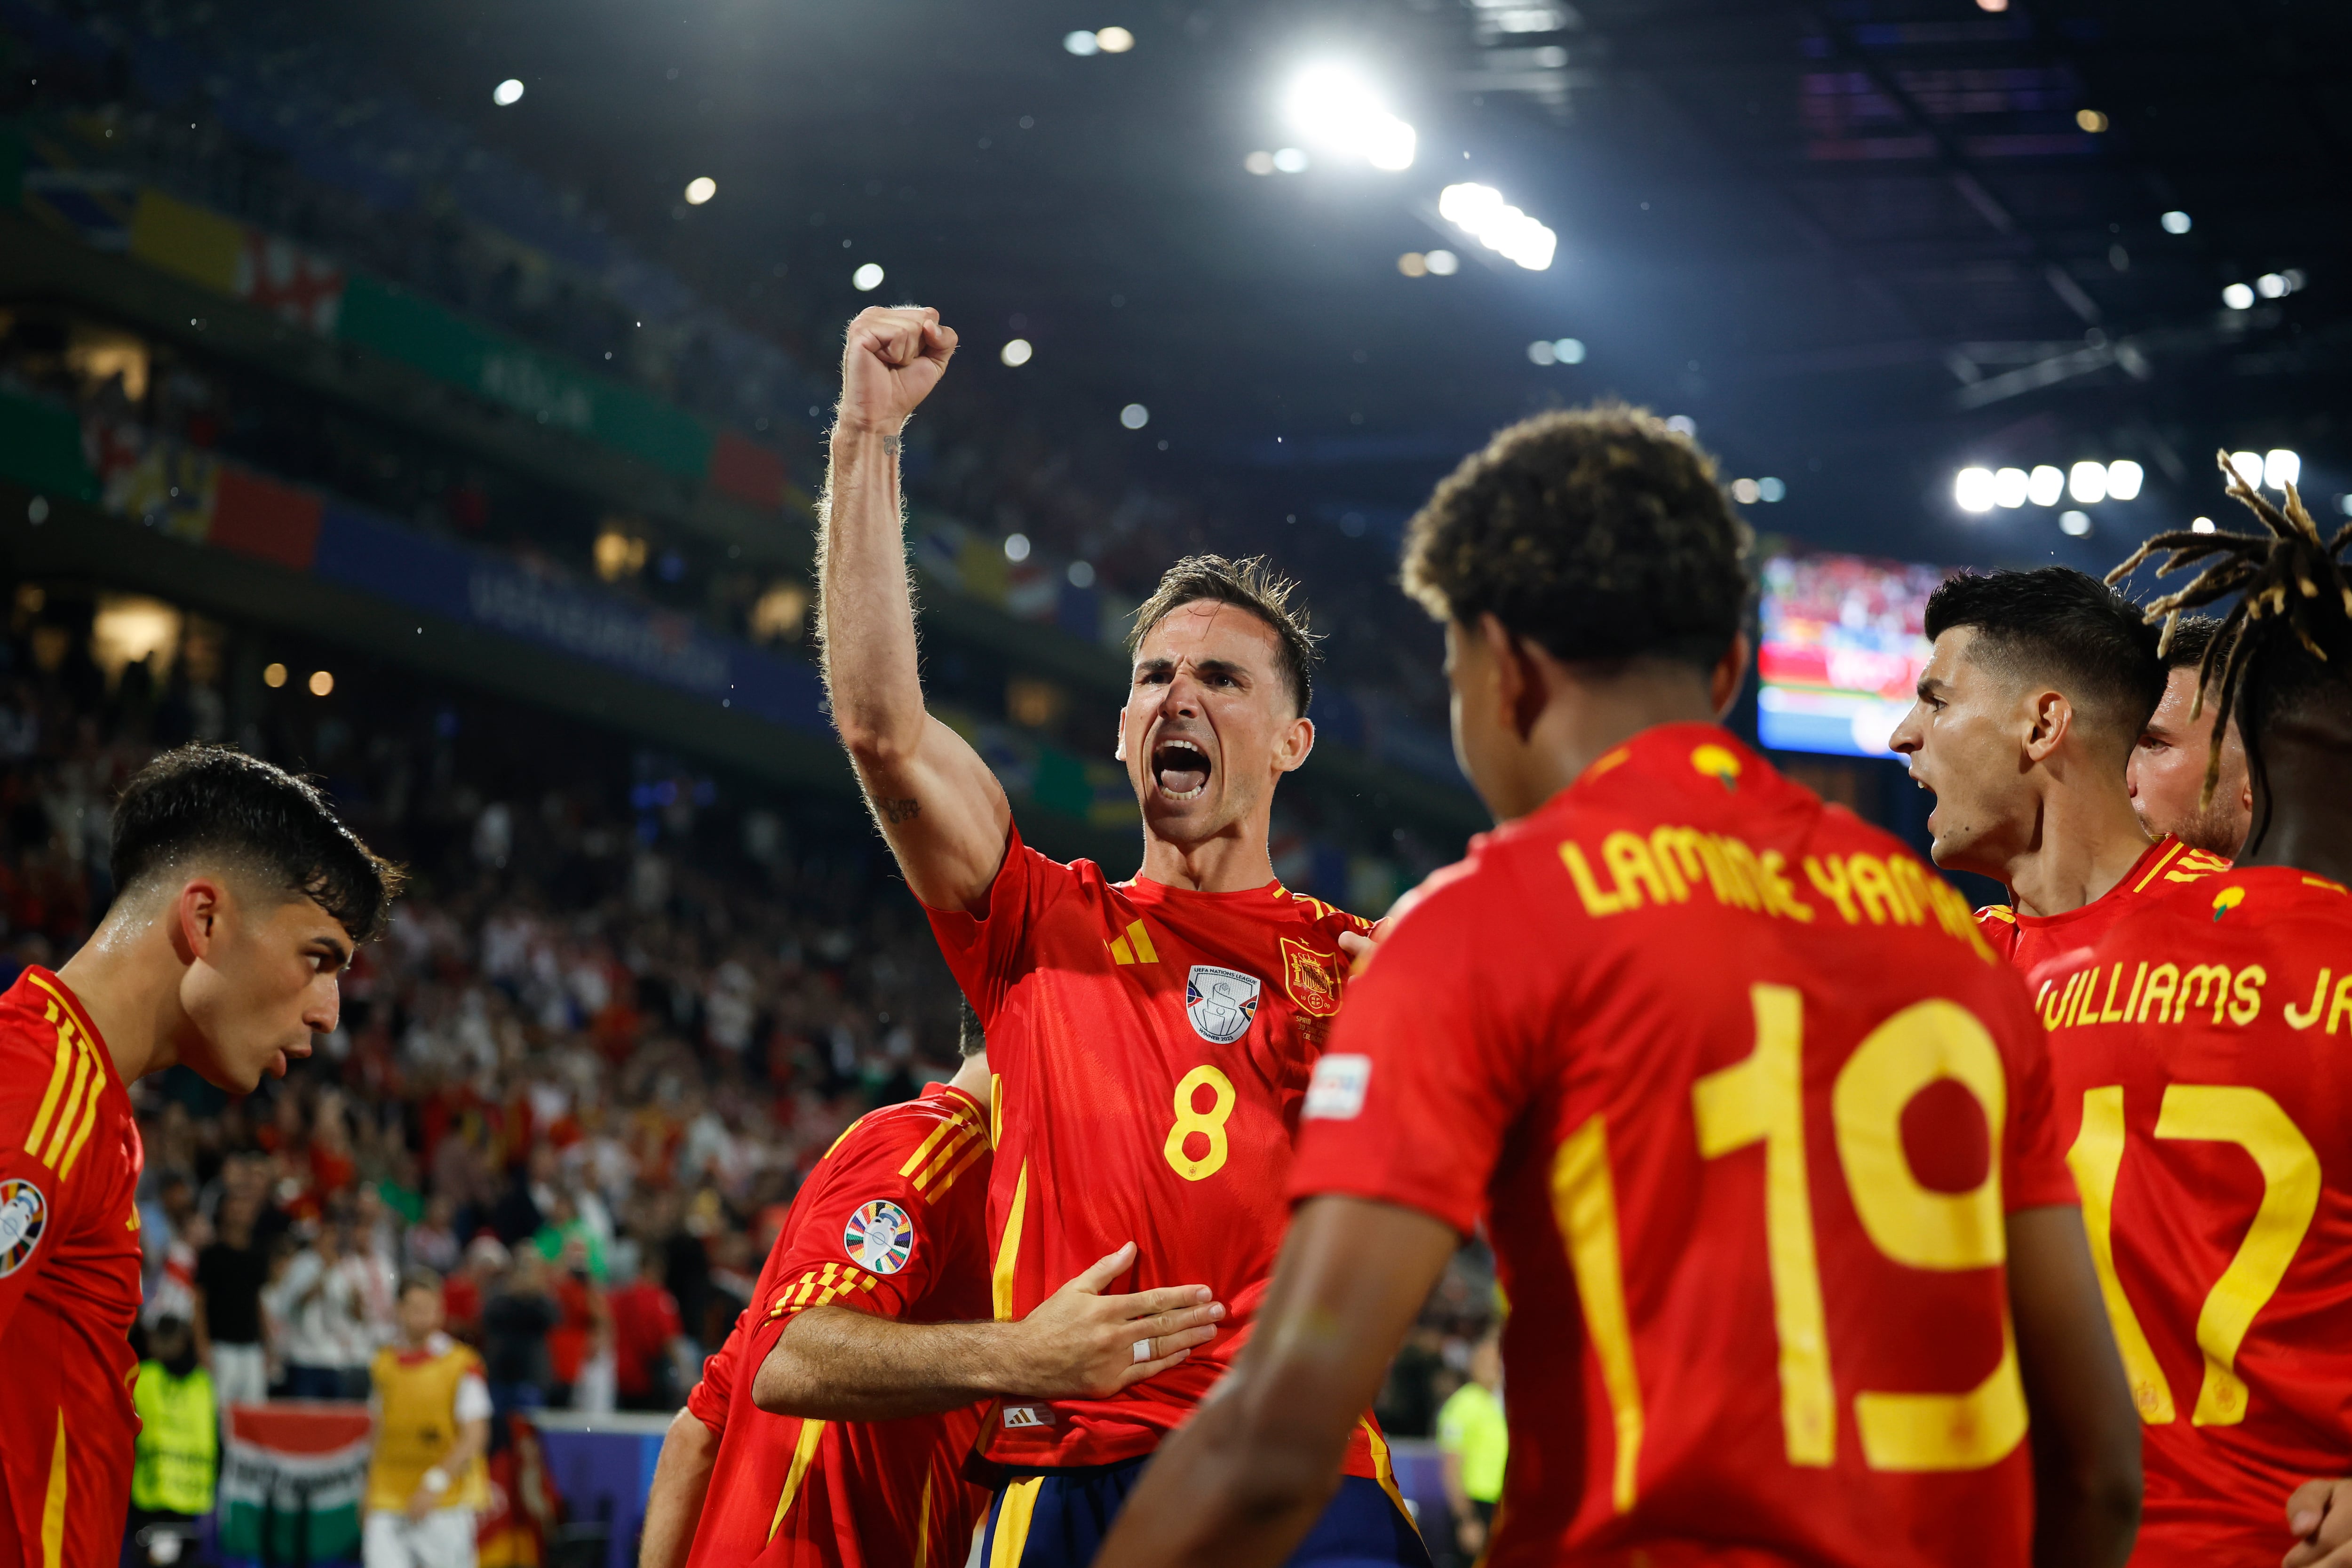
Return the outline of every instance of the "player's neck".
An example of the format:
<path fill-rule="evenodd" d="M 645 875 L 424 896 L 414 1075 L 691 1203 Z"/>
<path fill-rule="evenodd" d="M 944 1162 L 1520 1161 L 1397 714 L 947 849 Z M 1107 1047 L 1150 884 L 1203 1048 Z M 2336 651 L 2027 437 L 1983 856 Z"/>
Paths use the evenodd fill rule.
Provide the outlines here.
<path fill-rule="evenodd" d="M 126 1085 L 178 1061 L 177 1041 L 189 1022 L 180 1001 L 180 984 L 186 970 L 158 922 L 120 911 L 107 919 L 86 944 L 58 973 L 96 1027 L 121 1079 Z"/>
<path fill-rule="evenodd" d="M 2352 754 L 2336 746 L 2296 743 L 2279 734 L 2265 740 L 2263 774 L 2255 781 L 2252 819 L 2261 835 L 2237 858 L 2238 866 L 2285 866 L 2352 886 L 2352 818 L 2342 810 L 2344 779 L 2352 776 Z"/>
<path fill-rule="evenodd" d="M 1598 759 L 1649 730 L 1670 723 L 1714 723 L 1719 721 L 1704 685 L 1677 668 L 1662 675 L 1566 682 L 1545 706 L 1528 732 L 1499 801 L 1489 801 L 1499 820 L 1513 818 L 1535 811 L 1578 780 Z"/>
<path fill-rule="evenodd" d="M 1213 893 L 1244 891 L 1265 886 L 1275 879 L 1267 846 L 1270 825 L 1263 816 L 1254 818 L 1197 843 L 1181 844 L 1160 837 L 1146 824 L 1144 858 L 1138 876 L 1172 889 Z"/>
<path fill-rule="evenodd" d="M 2153 842 L 2134 810 L 2121 773 L 2112 777 L 2061 781 L 2041 798 L 2038 822 L 2025 849 L 2009 862 L 2000 874 L 2020 913 L 2039 918 L 2066 913 L 2097 900 L 2117 885 Z"/>

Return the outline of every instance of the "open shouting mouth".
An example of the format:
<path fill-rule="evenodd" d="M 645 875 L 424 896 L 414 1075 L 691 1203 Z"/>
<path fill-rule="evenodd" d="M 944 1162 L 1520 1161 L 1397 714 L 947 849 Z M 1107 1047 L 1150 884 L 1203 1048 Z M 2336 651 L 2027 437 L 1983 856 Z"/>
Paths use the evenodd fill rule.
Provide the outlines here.
<path fill-rule="evenodd" d="M 1187 740 L 1171 739 L 1156 746 L 1151 756 L 1151 774 L 1161 795 L 1171 800 L 1183 801 L 1198 798 L 1206 792 L 1213 766 L 1207 753 Z"/>

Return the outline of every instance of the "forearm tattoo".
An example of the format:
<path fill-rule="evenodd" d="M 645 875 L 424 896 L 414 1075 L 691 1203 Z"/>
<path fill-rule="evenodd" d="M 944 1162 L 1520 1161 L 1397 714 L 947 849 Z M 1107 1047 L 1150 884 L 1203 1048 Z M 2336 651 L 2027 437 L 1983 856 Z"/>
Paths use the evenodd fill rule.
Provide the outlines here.
<path fill-rule="evenodd" d="M 910 821 L 919 816 L 920 807 L 918 800 L 912 797 L 887 799 L 877 800 L 877 807 L 886 823 L 896 826 Z"/>

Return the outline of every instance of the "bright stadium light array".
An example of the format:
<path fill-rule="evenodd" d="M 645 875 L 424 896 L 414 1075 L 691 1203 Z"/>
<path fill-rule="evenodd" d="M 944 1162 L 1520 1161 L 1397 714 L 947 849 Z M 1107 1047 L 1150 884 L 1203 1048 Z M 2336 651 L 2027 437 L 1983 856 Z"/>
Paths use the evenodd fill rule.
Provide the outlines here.
<path fill-rule="evenodd" d="M 1119 54 L 1133 49 L 1136 41 L 1133 34 L 1124 26 L 1112 26 L 1092 30 L 1081 29 L 1066 33 L 1062 41 L 1066 53 L 1080 57 L 1090 57 L 1099 53 Z"/>
<path fill-rule="evenodd" d="M 1009 367 L 1017 367 L 1026 364 L 1034 356 L 1034 347 L 1027 339 L 1016 337 L 1008 341 L 1000 351 L 1001 363 Z"/>
<path fill-rule="evenodd" d="M 525 96 L 525 85 L 520 79 L 509 78 L 499 83 L 492 92 L 493 103 L 499 107 L 509 107 L 520 101 Z"/>
<path fill-rule="evenodd" d="M 2263 483 L 2270 488 L 2283 489 L 2300 481 L 2300 456 L 2289 449 L 2272 449 L 2263 458 Z"/>
<path fill-rule="evenodd" d="M 709 176 L 698 176 L 690 180 L 685 187 L 683 194 L 686 203 L 694 205 L 705 205 L 714 198 L 718 188 L 715 179 Z"/>
<path fill-rule="evenodd" d="M 1484 184 L 1466 183 L 1446 186 L 1440 195 L 1439 215 L 1478 240 L 1480 244 L 1530 270 L 1547 270 L 1553 259 L 1557 240 L 1553 231 L 1518 208 L 1505 202 L 1499 191 Z"/>
<path fill-rule="evenodd" d="M 2139 497 L 2145 479 L 2143 466 L 2127 458 L 2109 462 L 2080 461 L 2063 470 L 2053 464 L 2040 464 L 2029 469 L 2016 467 L 1990 468 L 1972 466 L 1960 469 L 1954 478 L 1954 502 L 1964 511 L 1982 514 L 1997 508 L 2012 510 L 2030 505 L 2047 509 L 2069 498 L 2080 507 L 2111 500 L 2127 502 Z M 2263 459 L 2253 454 L 2241 454 L 2253 459 L 2258 472 Z"/>
<path fill-rule="evenodd" d="M 1556 340 L 1538 340 L 1529 344 L 1526 353 L 1531 363 L 1538 365 L 1578 364 L 1585 359 L 1587 351 L 1583 342 L 1574 338 L 1562 338 Z"/>
<path fill-rule="evenodd" d="M 852 278 L 853 288 L 862 292 L 870 291 L 879 286 L 886 277 L 885 269 L 878 264 L 869 262 L 861 265 L 855 269 Z"/>
<path fill-rule="evenodd" d="M 2190 215 L 2184 210 L 2175 209 L 2165 212 L 2160 218 L 2160 225 L 2168 234 L 2178 236 L 2189 233 L 2193 226 Z"/>
<path fill-rule="evenodd" d="M 1418 143 L 1414 128 L 1390 111 L 1368 85 L 1353 74 L 1334 65 L 1311 68 L 1295 81 L 1286 101 L 1287 119 L 1309 140 L 1363 159 L 1377 169 L 1396 173 L 1412 166 Z"/>

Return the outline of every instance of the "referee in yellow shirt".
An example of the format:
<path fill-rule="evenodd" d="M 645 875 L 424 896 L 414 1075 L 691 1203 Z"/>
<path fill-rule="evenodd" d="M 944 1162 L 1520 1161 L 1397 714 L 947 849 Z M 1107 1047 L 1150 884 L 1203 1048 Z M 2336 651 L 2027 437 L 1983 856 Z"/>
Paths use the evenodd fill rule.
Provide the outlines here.
<path fill-rule="evenodd" d="M 1463 1562 L 1475 1562 L 1485 1548 L 1491 1521 L 1502 1494 L 1508 1439 L 1501 1392 L 1502 1365 L 1498 1331 L 1489 1331 L 1472 1352 L 1468 1381 L 1447 1399 L 1437 1415 L 1437 1443 L 1441 1453 L 1443 1485 L 1453 1514 L 1455 1538 Z"/>
<path fill-rule="evenodd" d="M 445 1333 L 442 1283 L 430 1270 L 416 1269 L 404 1278 L 397 1310 L 398 1339 L 378 1352 L 371 1367 L 373 1445 L 365 1497 L 362 1544 L 363 1568 L 474 1568 L 476 1514 L 489 1502 L 485 1461 L 491 1405 L 478 1354 Z"/>

